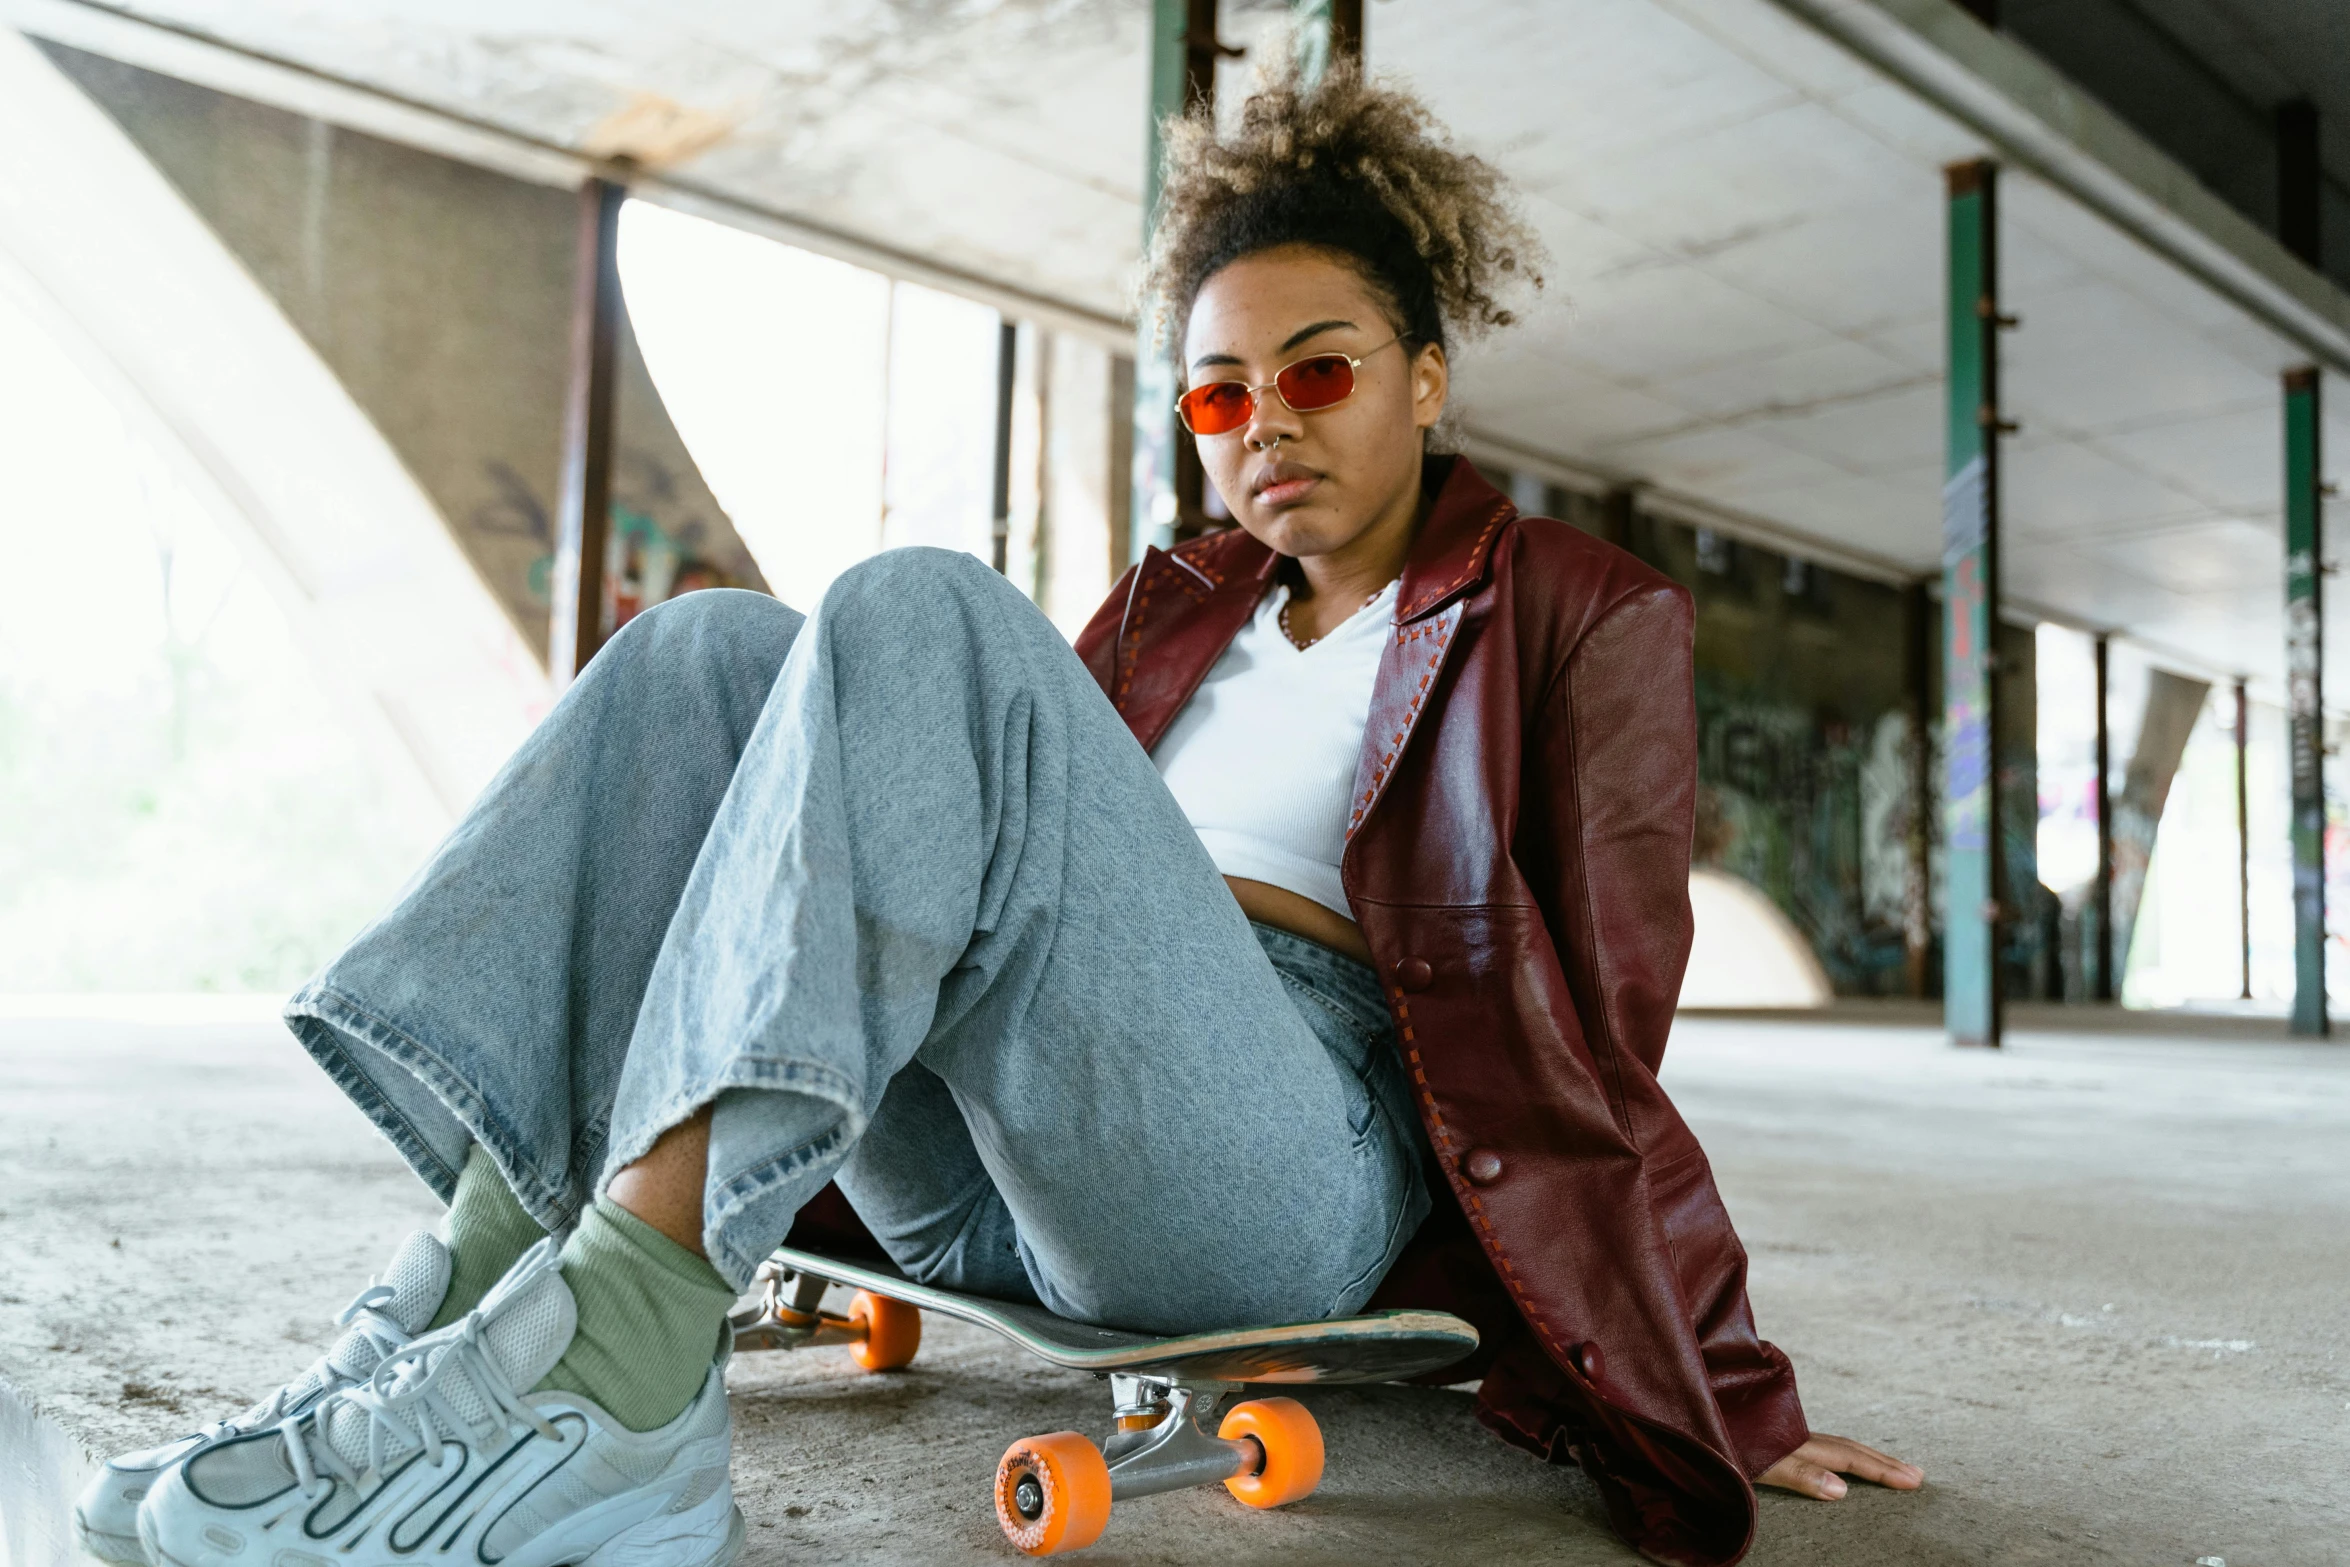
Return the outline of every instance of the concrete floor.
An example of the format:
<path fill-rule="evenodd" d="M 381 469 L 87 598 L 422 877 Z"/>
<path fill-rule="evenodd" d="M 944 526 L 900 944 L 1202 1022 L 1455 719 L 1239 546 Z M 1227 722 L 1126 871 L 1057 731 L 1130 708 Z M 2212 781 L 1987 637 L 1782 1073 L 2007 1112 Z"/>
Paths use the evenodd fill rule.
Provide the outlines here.
<path fill-rule="evenodd" d="M 1755 1564 L 2188 1563 L 2216 1555 L 2237 1567 L 2350 1562 L 2350 1159 L 2350 1046 L 2286 1046 L 2267 1024 L 2230 1021 L 2058 1034 L 2035 1012 L 2004 1054 L 1959 1053 L 1898 1010 L 1833 1021 L 1683 1020 L 1667 1079 L 1713 1154 L 1723 1192 L 1754 1254 L 1753 1297 L 1765 1331 L 1795 1356 L 1813 1421 L 1924 1463 L 1929 1487 L 1914 1497 L 1865 1489 L 1835 1506 L 1766 1496 Z M 60 1509 L 95 1453 L 158 1439 L 241 1404 L 314 1354 L 330 1314 L 433 1203 L 274 1026 L 216 1016 L 206 1023 L 0 1017 L 0 1567 L 64 1562 Z M 1036 1367 L 979 1331 L 935 1321 L 916 1367 L 893 1377 L 862 1377 L 836 1351 L 736 1361 L 737 1485 L 753 1527 L 748 1562 L 1003 1562 L 985 1491 L 995 1457 L 1015 1435 L 1104 1422 L 1098 1384 Z M 1328 1480 L 1309 1502 L 1265 1516 L 1204 1491 L 1127 1504 L 1090 1558 L 1105 1562 L 1627 1562 L 1580 1476 L 1525 1460 L 1473 1426 L 1465 1393 L 1391 1388 L 1308 1393 L 1330 1442 Z"/>

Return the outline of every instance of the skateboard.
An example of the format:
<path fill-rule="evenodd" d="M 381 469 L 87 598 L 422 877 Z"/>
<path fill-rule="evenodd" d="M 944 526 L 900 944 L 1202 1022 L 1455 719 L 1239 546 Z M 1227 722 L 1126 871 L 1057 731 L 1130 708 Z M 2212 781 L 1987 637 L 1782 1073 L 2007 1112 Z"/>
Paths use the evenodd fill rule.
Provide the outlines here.
<path fill-rule="evenodd" d="M 882 1372 L 910 1364 L 919 1348 L 925 1310 L 987 1328 L 1044 1361 L 1107 1379 L 1114 1404 L 1110 1436 L 1098 1446 L 1081 1432 L 1065 1431 L 1014 1441 L 996 1468 L 994 1511 L 1007 1540 L 1025 1555 L 1042 1556 L 1079 1550 L 1098 1540 L 1117 1501 L 1219 1482 L 1250 1507 L 1270 1508 L 1308 1496 L 1321 1479 L 1325 1451 L 1319 1428 L 1303 1404 L 1286 1397 L 1253 1398 L 1230 1405 L 1210 1430 L 1219 1403 L 1248 1384 L 1363 1383 L 1405 1378 L 1453 1363 L 1477 1347 L 1477 1330 L 1457 1317 L 1434 1311 L 1392 1311 L 1349 1318 L 1165 1336 L 1074 1322 L 1034 1305 L 1001 1301 L 918 1284 L 884 1263 L 853 1262 L 784 1247 L 758 1270 L 763 1299 L 732 1316 L 738 1352 L 844 1345 L 863 1369 Z M 820 1310 L 827 1287 L 837 1283 L 856 1291 L 845 1316 Z"/>

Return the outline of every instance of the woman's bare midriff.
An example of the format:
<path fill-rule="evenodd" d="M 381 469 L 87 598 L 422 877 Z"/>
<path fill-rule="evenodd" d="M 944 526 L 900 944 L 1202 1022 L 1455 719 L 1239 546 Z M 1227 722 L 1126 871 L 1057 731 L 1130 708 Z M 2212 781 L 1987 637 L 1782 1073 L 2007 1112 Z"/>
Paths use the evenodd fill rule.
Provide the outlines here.
<path fill-rule="evenodd" d="M 1225 880 L 1248 918 L 1290 932 L 1371 966 L 1373 962 L 1369 947 L 1358 925 L 1327 907 L 1288 889 L 1252 880 L 1227 876 Z"/>

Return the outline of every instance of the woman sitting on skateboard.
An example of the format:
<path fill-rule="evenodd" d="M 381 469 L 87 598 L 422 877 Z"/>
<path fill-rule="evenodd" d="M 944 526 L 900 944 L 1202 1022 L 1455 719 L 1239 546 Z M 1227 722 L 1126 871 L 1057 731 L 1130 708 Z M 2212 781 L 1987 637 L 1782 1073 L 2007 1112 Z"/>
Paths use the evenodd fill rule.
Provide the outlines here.
<path fill-rule="evenodd" d="M 1591 1473 L 1620 1533 L 1660 1561 L 1730 1563 L 1751 1539 L 1754 1482 L 1834 1499 L 1844 1472 L 1914 1488 L 1918 1470 L 1805 1425 L 1788 1361 L 1753 1330 L 1740 1249 L 1697 1144 L 1655 1080 L 1691 938 L 1687 884 L 1695 774 L 1689 594 L 1627 552 L 1515 507 L 1464 459 L 1433 451 L 1453 338 L 1510 321 L 1499 295 L 1535 254 L 1488 165 L 1450 148 L 1415 100 L 1337 69 L 1313 90 L 1279 79 L 1252 97 L 1230 139 L 1199 117 L 1175 127 L 1148 286 L 1183 365 L 1182 420 L 1238 526 L 1146 555 L 1071 649 L 1021 593 L 970 556 L 914 548 L 847 571 L 807 616 L 747 591 L 702 592 L 639 615 L 595 658 L 400 899 L 288 1005 L 295 1034 L 450 1207 L 442 1236 L 411 1236 L 326 1359 L 253 1410 L 168 1448 L 115 1460 L 77 1512 L 100 1554 L 196 1565 L 305 1559 L 391 1567 L 430 1535 L 505 1562 L 727 1563 L 742 1541 L 728 1481 L 725 1312 L 799 1216 L 848 1211 L 913 1279 L 1170 1334 L 1411 1304 L 1454 1310 L 1480 1327 L 1478 1417 L 1509 1442 Z"/>

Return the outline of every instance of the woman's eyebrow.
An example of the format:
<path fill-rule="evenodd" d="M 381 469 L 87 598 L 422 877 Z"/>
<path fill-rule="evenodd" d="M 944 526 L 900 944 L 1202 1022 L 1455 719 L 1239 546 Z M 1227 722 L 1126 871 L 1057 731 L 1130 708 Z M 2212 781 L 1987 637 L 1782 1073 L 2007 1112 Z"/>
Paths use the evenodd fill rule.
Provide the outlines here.
<path fill-rule="evenodd" d="M 1312 324 L 1293 334 L 1281 344 L 1279 351 L 1286 352 L 1320 333 L 1337 328 L 1353 328 L 1357 324 L 1349 320 L 1329 319 Z"/>
<path fill-rule="evenodd" d="M 1357 324 L 1346 319 L 1329 319 L 1314 323 L 1294 333 L 1282 343 L 1277 351 L 1285 353 L 1311 338 L 1326 331 L 1342 328 L 1355 328 Z M 1222 353 L 1200 355 L 1191 362 L 1193 369 L 1221 365 L 1240 365 L 1245 361 L 1234 355 Z"/>

